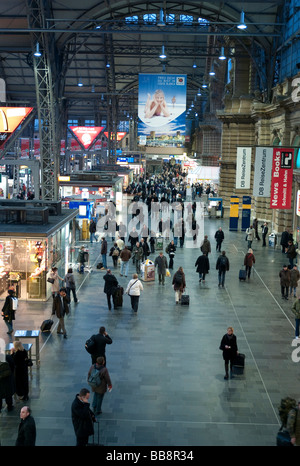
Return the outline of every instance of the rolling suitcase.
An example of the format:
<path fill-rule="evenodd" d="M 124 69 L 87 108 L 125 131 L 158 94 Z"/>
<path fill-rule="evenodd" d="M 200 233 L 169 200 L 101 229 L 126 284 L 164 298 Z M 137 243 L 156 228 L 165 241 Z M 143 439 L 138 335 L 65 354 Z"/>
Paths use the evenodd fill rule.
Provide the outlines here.
<path fill-rule="evenodd" d="M 92 442 L 87 444 L 86 446 L 91 447 L 99 447 L 104 445 L 100 444 L 100 434 L 99 421 L 95 420 L 94 422 L 94 426 L 96 423 L 97 427 L 97 441 L 95 441 L 95 432 L 93 435 L 93 440 Z"/>
<path fill-rule="evenodd" d="M 245 355 L 241 353 L 239 353 L 236 358 L 233 362 L 232 366 L 232 370 L 235 375 L 242 375 L 244 371 L 245 363 Z"/>
<path fill-rule="evenodd" d="M 40 328 L 42 332 L 50 332 L 53 324 L 54 323 L 52 319 L 46 319 L 48 320 L 44 320 Z"/>
<path fill-rule="evenodd" d="M 181 305 L 184 305 L 182 306 L 187 305 L 188 307 L 189 303 L 189 295 L 187 294 L 182 294 L 181 299 Z"/>
<path fill-rule="evenodd" d="M 118 287 L 113 297 L 114 308 L 121 307 L 123 306 L 123 289 L 122 287 Z"/>
<path fill-rule="evenodd" d="M 239 280 L 241 281 L 245 281 L 246 279 L 246 271 L 245 269 L 241 269 L 239 272 Z"/>

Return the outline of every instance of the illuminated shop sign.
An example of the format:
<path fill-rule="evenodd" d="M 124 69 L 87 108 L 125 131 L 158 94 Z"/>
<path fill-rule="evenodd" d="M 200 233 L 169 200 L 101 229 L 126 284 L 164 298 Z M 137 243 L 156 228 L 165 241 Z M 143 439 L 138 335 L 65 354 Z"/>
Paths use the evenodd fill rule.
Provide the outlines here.
<path fill-rule="evenodd" d="M 30 113 L 32 112 L 33 108 L 31 107 L 0 107 L 0 148 L 2 147 L 11 135 L 19 126 Z"/>

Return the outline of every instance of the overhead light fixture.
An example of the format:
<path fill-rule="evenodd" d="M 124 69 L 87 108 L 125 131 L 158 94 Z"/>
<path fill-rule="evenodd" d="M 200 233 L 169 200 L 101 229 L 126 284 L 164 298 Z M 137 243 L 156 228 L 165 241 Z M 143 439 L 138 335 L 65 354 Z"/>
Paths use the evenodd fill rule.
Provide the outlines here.
<path fill-rule="evenodd" d="M 202 88 L 207 88 L 208 87 L 204 79 L 203 81 Z"/>
<path fill-rule="evenodd" d="M 82 79 L 80 78 L 78 82 L 78 87 L 83 87 Z"/>
<path fill-rule="evenodd" d="M 245 23 L 244 16 L 244 12 L 242 9 L 240 17 L 240 22 L 237 27 L 238 29 L 243 30 L 247 28 L 247 25 Z"/>
<path fill-rule="evenodd" d="M 214 68 L 214 67 L 213 64 L 209 73 L 210 76 L 214 76 L 215 75 Z"/>
<path fill-rule="evenodd" d="M 159 20 L 157 24 L 157 26 L 162 27 L 164 27 L 166 25 L 164 21 L 164 16 L 163 9 L 160 10 Z"/>
<path fill-rule="evenodd" d="M 101 29 L 101 25 L 97 24 L 95 26 L 96 31 L 97 30 Z"/>
<path fill-rule="evenodd" d="M 166 58 L 165 49 L 163 44 L 161 53 L 160 56 L 161 60 L 162 59 Z"/>
<path fill-rule="evenodd" d="M 197 68 L 196 62 L 194 60 L 193 67 L 193 68 Z"/>
<path fill-rule="evenodd" d="M 92 85 L 91 92 L 94 93 L 95 91 L 95 87 L 96 86 Z"/>
<path fill-rule="evenodd" d="M 39 48 L 39 43 L 36 44 L 36 49 L 34 53 L 35 58 L 36 57 L 40 57 L 42 55 Z"/>
<path fill-rule="evenodd" d="M 101 97 L 101 101 L 104 101 L 104 95 L 102 93 Z"/>
<path fill-rule="evenodd" d="M 106 67 L 109 68 L 110 68 L 110 64 L 108 63 L 106 63 Z"/>
<path fill-rule="evenodd" d="M 201 94 L 202 96 L 201 91 L 199 87 L 197 94 L 197 96 L 201 96 Z"/>
<path fill-rule="evenodd" d="M 219 57 L 220 60 L 225 60 L 226 58 L 224 50 L 224 47 L 221 47 L 221 51 Z"/>

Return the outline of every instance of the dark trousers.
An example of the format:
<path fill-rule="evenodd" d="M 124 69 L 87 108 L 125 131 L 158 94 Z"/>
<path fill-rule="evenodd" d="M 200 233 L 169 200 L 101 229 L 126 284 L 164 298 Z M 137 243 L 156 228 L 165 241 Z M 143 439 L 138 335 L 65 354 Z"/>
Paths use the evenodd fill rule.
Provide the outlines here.
<path fill-rule="evenodd" d="M 73 297 L 75 304 L 78 301 L 76 293 L 76 289 L 70 288 L 66 288 L 66 293 L 69 298 L 70 298 L 71 292 L 72 290 Z"/>
<path fill-rule="evenodd" d="M 288 295 L 288 288 L 289 290 L 288 286 L 281 286 L 281 291 L 282 297 L 286 297 L 287 299 Z"/>
<path fill-rule="evenodd" d="M 111 301 L 112 293 L 106 293 L 107 297 L 107 299 L 108 309 L 111 310 Z"/>
<path fill-rule="evenodd" d="M 262 246 L 266 246 L 266 236 L 264 233 L 262 236 L 263 242 Z"/>
<path fill-rule="evenodd" d="M 248 277 L 249 278 L 250 278 L 251 272 L 251 268 L 253 267 L 247 266 L 246 267 L 246 274 Z"/>
<path fill-rule="evenodd" d="M 222 242 L 217 242 L 216 247 L 216 251 L 222 252 L 221 251 L 221 246 Z"/>
<path fill-rule="evenodd" d="M 130 296 L 131 300 L 131 306 L 133 311 L 136 312 L 138 311 L 139 297 L 140 296 Z"/>
<path fill-rule="evenodd" d="M 170 260 L 169 263 L 169 268 L 172 269 L 173 269 L 174 259 L 174 255 L 169 255 Z"/>
<path fill-rule="evenodd" d="M 86 437 L 77 437 L 76 440 L 76 446 L 86 446 L 88 443 L 88 436 L 84 436 Z"/>

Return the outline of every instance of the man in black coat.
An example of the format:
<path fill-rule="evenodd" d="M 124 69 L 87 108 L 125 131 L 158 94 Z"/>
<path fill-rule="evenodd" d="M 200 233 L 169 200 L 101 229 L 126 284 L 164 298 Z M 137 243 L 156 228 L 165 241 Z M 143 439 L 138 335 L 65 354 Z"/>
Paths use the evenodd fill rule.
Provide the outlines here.
<path fill-rule="evenodd" d="M 266 222 L 264 222 L 264 225 L 262 227 L 262 236 L 263 242 L 262 246 L 265 247 L 266 247 L 266 237 L 268 233 L 268 227 Z"/>
<path fill-rule="evenodd" d="M 88 443 L 88 437 L 94 434 L 94 427 L 95 417 L 93 413 L 90 408 L 89 398 L 90 396 L 90 391 L 84 387 L 76 396 L 72 404 L 71 410 L 72 420 L 73 425 L 76 437 L 76 446 L 86 446 Z"/>
<path fill-rule="evenodd" d="M 111 297 L 115 294 L 117 286 L 118 286 L 118 282 L 115 276 L 112 274 L 110 269 L 108 269 L 106 274 L 103 277 L 103 278 L 105 282 L 104 288 L 104 292 L 107 296 L 108 309 L 111 310 Z"/>
<path fill-rule="evenodd" d="M 112 344 L 112 340 L 108 334 L 107 333 L 105 327 L 101 326 L 97 335 L 93 335 L 91 338 L 94 342 L 95 344 L 91 354 L 92 360 L 92 364 L 96 364 L 97 357 L 102 356 L 106 359 L 105 351 L 107 343 L 108 344 Z"/>
<path fill-rule="evenodd" d="M 219 227 L 215 234 L 216 244 L 216 251 L 221 252 L 221 246 L 224 239 L 224 233 L 221 227 Z"/>
<path fill-rule="evenodd" d="M 2 409 L 2 401 L 4 398 L 7 406 L 7 411 L 13 410 L 13 396 L 15 392 L 14 375 L 14 364 L 13 359 L 11 355 L 6 355 L 4 362 L 0 362 L 0 413 Z"/>
<path fill-rule="evenodd" d="M 205 275 L 209 273 L 210 264 L 209 263 L 209 259 L 207 255 L 208 254 L 204 254 L 200 256 L 199 256 L 195 263 L 195 267 L 197 267 L 196 272 L 200 273 L 199 274 L 199 281 L 200 283 L 203 279 L 203 282 L 205 282 Z"/>
<path fill-rule="evenodd" d="M 21 421 L 19 425 L 18 431 L 18 435 L 16 441 L 15 446 L 35 446 L 36 436 L 36 428 L 35 421 L 31 414 L 31 409 L 27 406 L 21 407 L 20 415 Z"/>
<path fill-rule="evenodd" d="M 64 336 L 64 338 L 67 338 L 67 334 L 64 323 L 64 316 L 69 314 L 69 307 L 70 299 L 67 295 L 66 288 L 61 288 L 58 295 L 53 299 L 52 315 L 56 315 L 59 320 L 59 323 L 57 329 L 57 333 L 60 334 L 62 333 Z"/>

